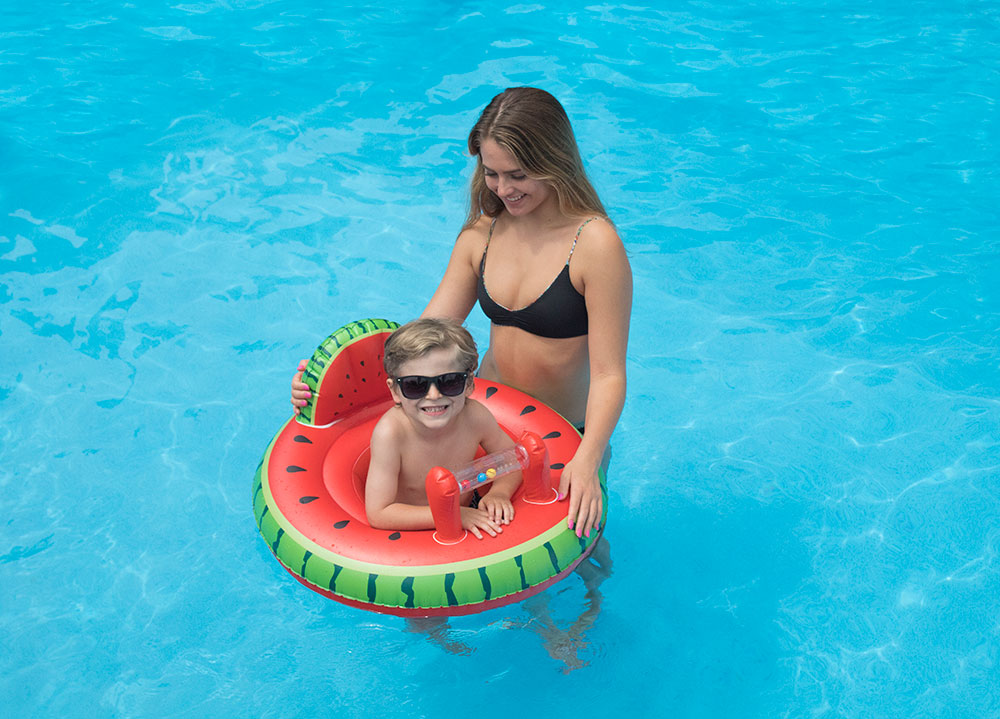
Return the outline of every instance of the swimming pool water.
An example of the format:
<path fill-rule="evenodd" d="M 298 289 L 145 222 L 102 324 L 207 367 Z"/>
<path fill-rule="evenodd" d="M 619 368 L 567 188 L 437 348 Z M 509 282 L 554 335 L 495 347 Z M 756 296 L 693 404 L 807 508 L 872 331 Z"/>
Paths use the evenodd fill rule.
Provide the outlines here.
<path fill-rule="evenodd" d="M 999 714 L 1000 407 L 997 70 L 1000 14 L 995 3 L 689 2 L 668 6 L 427 2 L 396 7 L 260 1 L 244 2 L 33 4 L 0 12 L 0 581 L 0 696 L 15 717 L 406 716 L 609 713 L 686 717 L 985 717 Z M 305 590 L 275 563 L 255 529 L 249 501 L 252 473 L 268 440 L 286 416 L 289 374 L 329 330 L 360 316 L 409 320 L 421 310 L 440 276 L 465 210 L 465 133 L 492 94 L 515 83 L 543 86 L 563 101 L 574 123 L 588 168 L 628 247 L 636 280 L 627 405 L 614 438 L 606 551 L 582 573 L 519 605 L 429 626 L 349 609 Z M 484 347 L 489 329 L 476 309 L 469 324 Z"/>

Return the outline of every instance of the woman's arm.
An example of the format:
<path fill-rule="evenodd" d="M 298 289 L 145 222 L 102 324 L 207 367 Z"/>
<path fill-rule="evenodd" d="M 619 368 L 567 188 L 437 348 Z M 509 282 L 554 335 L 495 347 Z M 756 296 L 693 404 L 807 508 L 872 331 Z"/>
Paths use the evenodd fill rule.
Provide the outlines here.
<path fill-rule="evenodd" d="M 420 317 L 447 317 L 462 322 L 466 319 L 477 299 L 477 286 L 479 275 L 479 264 L 485 245 L 490 220 L 484 217 L 474 226 L 460 233 L 457 239 L 444 275 L 437 289 Z"/>
<path fill-rule="evenodd" d="M 632 301 L 632 273 L 623 244 L 611 224 L 601 222 L 592 224 L 582 236 L 574 257 L 582 274 L 588 317 L 588 346 L 590 369 L 590 380 L 585 421 L 585 434 L 572 460 L 566 464 L 561 476 L 559 490 L 561 496 L 569 495 L 568 526 L 580 536 L 589 536 L 591 530 L 599 525 L 603 509 L 598 473 L 609 440 L 623 408 L 626 394 L 626 357 Z"/>

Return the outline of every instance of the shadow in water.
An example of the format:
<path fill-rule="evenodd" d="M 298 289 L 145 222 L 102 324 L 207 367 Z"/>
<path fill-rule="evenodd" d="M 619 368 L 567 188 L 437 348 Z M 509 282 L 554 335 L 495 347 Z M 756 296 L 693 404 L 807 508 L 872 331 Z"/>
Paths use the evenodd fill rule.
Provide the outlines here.
<path fill-rule="evenodd" d="M 582 651 L 588 646 L 587 634 L 596 622 L 604 599 L 599 586 L 614 572 L 609 543 L 602 534 L 587 558 L 580 563 L 574 571 L 580 576 L 586 589 L 584 611 L 564 629 L 554 618 L 550 605 L 552 594 L 546 591 L 524 600 L 523 606 L 531 618 L 525 619 L 506 619 L 503 624 L 504 629 L 528 629 L 538 634 L 548 655 L 563 664 L 563 673 L 568 673 L 589 663 L 581 658 Z M 429 642 L 449 653 L 459 655 L 469 655 L 475 650 L 467 644 L 455 639 L 447 617 L 427 617 L 423 618 L 410 618 L 406 620 L 407 631 L 425 635 Z"/>
<path fill-rule="evenodd" d="M 453 639 L 451 628 L 446 617 L 419 617 L 406 619 L 406 628 L 408 632 L 422 634 L 434 645 L 449 653 L 457 655 L 469 655 L 475 650 L 463 642 Z"/>
<path fill-rule="evenodd" d="M 581 658 L 581 654 L 588 646 L 587 635 L 599 616 L 603 598 L 600 588 L 603 583 L 613 572 L 609 541 L 602 535 L 595 544 L 593 550 L 587 558 L 579 564 L 575 571 L 581 578 L 586 589 L 585 598 L 585 608 L 579 616 L 563 629 L 554 618 L 550 607 L 551 593 L 544 592 L 525 601 L 524 605 L 532 617 L 527 621 L 509 620 L 505 626 L 512 628 L 526 627 L 536 632 L 542 640 L 543 645 L 550 657 L 562 663 L 564 674 L 585 666 L 589 663 Z"/>

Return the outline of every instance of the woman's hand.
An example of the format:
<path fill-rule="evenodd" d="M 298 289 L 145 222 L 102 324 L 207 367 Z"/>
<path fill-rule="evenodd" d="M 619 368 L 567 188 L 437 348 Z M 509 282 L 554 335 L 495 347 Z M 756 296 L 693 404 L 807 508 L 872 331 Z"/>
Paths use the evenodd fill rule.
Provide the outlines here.
<path fill-rule="evenodd" d="M 566 464 L 561 474 L 558 492 L 560 501 L 569 496 L 569 507 L 567 521 L 567 526 L 576 532 L 578 537 L 585 536 L 589 538 L 592 530 L 599 530 L 603 509 L 603 501 L 597 467 L 587 467 L 585 462 L 575 458 Z"/>
<path fill-rule="evenodd" d="M 480 530 L 484 531 L 492 537 L 496 537 L 498 533 L 503 531 L 499 524 L 493 520 L 487 512 L 481 509 L 468 507 L 460 507 L 461 521 L 463 529 L 470 531 L 478 539 L 483 539 L 482 534 Z"/>
<path fill-rule="evenodd" d="M 303 372 L 306 367 L 307 360 L 301 360 L 298 366 L 298 370 L 293 377 L 291 388 L 291 403 L 294 408 L 294 415 L 300 414 L 300 408 L 306 405 L 308 400 L 313 396 L 308 385 L 302 381 Z"/>

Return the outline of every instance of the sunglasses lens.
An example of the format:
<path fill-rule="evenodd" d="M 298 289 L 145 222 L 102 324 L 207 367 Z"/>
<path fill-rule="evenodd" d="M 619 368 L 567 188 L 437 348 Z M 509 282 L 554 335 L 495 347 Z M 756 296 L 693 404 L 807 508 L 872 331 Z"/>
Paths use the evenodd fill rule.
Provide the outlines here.
<path fill-rule="evenodd" d="M 430 378 L 418 376 L 401 377 L 397 381 L 401 392 L 406 399 L 420 399 L 427 395 L 429 388 L 429 382 Z"/>
<path fill-rule="evenodd" d="M 435 384 L 442 395 L 449 396 L 458 396 L 465 390 L 468 373 L 460 372 L 453 372 L 433 377 L 414 375 L 396 378 L 396 381 L 403 396 L 408 399 L 414 400 L 421 399 L 427 395 L 431 383 Z"/>
<path fill-rule="evenodd" d="M 464 391 L 466 384 L 467 374 L 454 372 L 441 375 L 438 378 L 436 383 L 441 394 L 448 396 L 456 396 L 460 394 Z"/>

